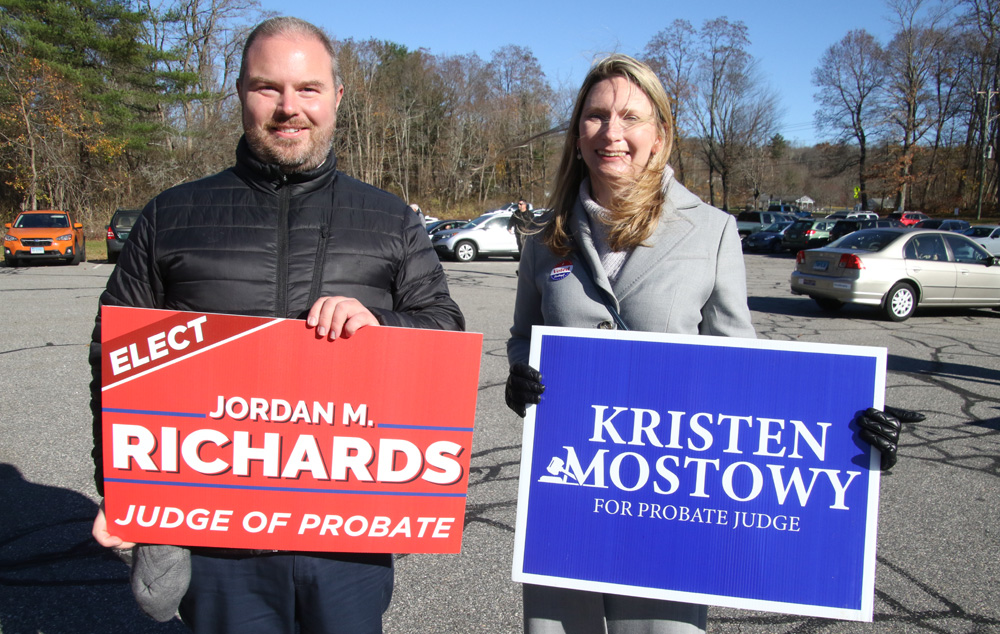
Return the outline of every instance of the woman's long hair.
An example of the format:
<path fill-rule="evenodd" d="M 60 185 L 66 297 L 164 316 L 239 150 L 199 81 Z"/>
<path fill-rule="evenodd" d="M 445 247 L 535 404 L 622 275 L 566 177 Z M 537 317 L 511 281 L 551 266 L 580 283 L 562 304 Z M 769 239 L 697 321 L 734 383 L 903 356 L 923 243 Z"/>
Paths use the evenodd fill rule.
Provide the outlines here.
<path fill-rule="evenodd" d="M 628 250 L 641 245 L 654 231 L 664 200 L 662 177 L 672 148 L 672 116 L 667 95 L 656 75 L 648 66 L 626 55 L 614 54 L 599 61 L 592 67 L 578 93 L 566 134 L 555 183 L 548 205 L 553 212 L 542 234 L 542 242 L 559 256 L 566 256 L 572 251 L 573 245 L 569 230 L 569 219 L 578 195 L 581 182 L 588 174 L 586 165 L 582 159 L 577 158 L 577 143 L 580 137 L 579 128 L 584 103 L 592 87 L 600 81 L 616 77 L 623 77 L 645 94 L 653 108 L 656 128 L 662 142 L 661 150 L 650 157 L 644 170 L 614 194 L 612 201 L 603 201 L 612 213 L 609 223 L 609 247 L 615 251 Z"/>

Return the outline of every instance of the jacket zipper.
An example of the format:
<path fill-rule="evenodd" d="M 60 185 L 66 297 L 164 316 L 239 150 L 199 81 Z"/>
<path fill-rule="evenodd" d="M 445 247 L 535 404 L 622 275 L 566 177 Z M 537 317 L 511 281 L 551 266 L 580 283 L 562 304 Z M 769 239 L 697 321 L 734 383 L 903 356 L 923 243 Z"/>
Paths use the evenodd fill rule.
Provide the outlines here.
<path fill-rule="evenodd" d="M 329 226 L 325 224 L 320 227 L 320 238 L 316 253 L 313 271 L 313 276 L 308 303 L 306 309 L 310 309 L 319 297 L 323 277 L 327 247 L 330 231 Z"/>
<path fill-rule="evenodd" d="M 277 223 L 277 264 L 275 296 L 275 316 L 281 318 L 288 317 L 287 295 L 288 255 L 288 223 L 290 195 L 287 185 L 287 177 L 282 174 L 279 186 L 279 207 Z"/>

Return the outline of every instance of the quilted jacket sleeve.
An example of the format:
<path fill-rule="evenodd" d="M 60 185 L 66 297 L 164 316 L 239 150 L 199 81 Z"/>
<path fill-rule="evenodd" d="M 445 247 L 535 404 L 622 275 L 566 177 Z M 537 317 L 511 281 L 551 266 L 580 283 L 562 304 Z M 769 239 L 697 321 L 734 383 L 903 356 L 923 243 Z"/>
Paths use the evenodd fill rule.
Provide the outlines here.
<path fill-rule="evenodd" d="M 370 309 L 381 324 L 390 326 L 461 331 L 465 329 L 465 319 L 458 306 L 450 296 L 444 271 L 422 224 L 416 214 L 408 213 L 406 223 L 403 229 L 402 251 L 392 290 L 393 306 L 391 311 L 374 308 Z"/>

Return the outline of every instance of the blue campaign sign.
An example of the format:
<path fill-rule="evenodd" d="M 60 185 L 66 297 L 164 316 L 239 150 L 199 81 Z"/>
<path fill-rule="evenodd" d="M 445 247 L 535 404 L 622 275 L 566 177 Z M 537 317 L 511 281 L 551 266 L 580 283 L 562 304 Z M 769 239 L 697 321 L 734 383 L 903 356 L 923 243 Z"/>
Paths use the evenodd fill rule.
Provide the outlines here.
<path fill-rule="evenodd" d="M 857 436 L 853 420 L 865 407 L 883 407 L 886 349 L 711 337 L 534 327 L 530 362 L 540 370 L 547 388 L 541 401 L 525 418 L 513 577 L 515 581 L 628 595 L 862 621 L 872 620 L 879 474 L 877 452 Z"/>

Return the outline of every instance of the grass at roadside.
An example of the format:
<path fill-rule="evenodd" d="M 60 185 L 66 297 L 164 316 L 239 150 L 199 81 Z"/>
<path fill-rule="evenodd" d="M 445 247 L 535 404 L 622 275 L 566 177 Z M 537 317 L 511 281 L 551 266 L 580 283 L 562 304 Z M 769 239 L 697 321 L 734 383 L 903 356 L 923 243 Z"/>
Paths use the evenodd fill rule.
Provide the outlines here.
<path fill-rule="evenodd" d="M 88 261 L 107 261 L 107 247 L 106 240 L 103 238 L 99 240 L 86 239 L 86 253 Z"/>

